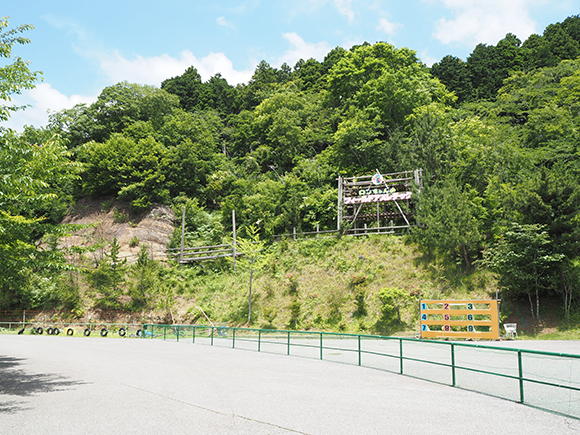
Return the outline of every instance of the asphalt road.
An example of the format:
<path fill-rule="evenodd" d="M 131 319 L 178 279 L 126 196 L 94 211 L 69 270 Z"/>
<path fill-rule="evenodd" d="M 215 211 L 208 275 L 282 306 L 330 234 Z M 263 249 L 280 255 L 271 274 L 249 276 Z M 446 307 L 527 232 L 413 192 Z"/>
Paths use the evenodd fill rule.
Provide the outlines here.
<path fill-rule="evenodd" d="M 374 369 L 323 361 L 233 349 L 153 340 L 72 337 L 0 335 L 0 435 L 107 434 L 379 434 L 580 434 L 580 420 L 563 417 L 505 400 Z"/>

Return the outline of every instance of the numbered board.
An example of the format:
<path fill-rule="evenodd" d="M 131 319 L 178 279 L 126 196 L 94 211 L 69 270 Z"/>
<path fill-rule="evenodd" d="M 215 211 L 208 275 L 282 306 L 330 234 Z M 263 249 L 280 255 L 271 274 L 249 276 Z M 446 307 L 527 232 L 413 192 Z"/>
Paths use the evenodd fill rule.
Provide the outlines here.
<path fill-rule="evenodd" d="M 497 300 L 420 300 L 420 318 L 421 338 L 444 338 L 499 339 L 499 321 Z"/>

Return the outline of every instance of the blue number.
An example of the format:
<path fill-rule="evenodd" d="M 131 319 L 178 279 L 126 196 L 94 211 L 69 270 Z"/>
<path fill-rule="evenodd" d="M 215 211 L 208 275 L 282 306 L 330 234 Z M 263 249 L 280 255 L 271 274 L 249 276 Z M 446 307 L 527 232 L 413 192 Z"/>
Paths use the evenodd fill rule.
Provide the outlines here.
<path fill-rule="evenodd" d="M 427 304 L 425 303 L 421 303 L 421 310 L 426 310 L 427 308 Z"/>
<path fill-rule="evenodd" d="M 473 308 L 473 304 L 472 303 L 468 303 L 467 305 L 467 309 L 470 310 L 474 309 Z"/>
<path fill-rule="evenodd" d="M 422 327 L 422 331 L 428 331 L 428 326 L 426 325 L 421 325 Z"/>
<path fill-rule="evenodd" d="M 422 320 L 427 320 L 427 314 L 422 314 L 421 317 Z"/>
<path fill-rule="evenodd" d="M 474 326 L 472 325 L 468 325 L 468 332 L 474 332 Z"/>

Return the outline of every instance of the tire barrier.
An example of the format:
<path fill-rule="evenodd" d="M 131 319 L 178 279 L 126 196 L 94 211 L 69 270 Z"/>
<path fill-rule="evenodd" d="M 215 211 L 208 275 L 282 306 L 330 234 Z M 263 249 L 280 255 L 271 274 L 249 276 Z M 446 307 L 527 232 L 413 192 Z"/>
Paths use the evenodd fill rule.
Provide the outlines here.
<path fill-rule="evenodd" d="M 104 324 L 89 326 L 81 324 L 69 324 L 63 323 L 61 327 L 44 325 L 40 326 L 31 325 L 29 330 L 32 335 L 41 335 L 45 333 L 51 336 L 63 334 L 68 336 L 81 335 L 88 337 L 94 332 L 103 338 L 108 337 L 109 333 L 116 334 L 121 337 L 143 337 L 146 332 L 142 329 L 134 330 L 125 325 L 121 326 L 116 326 L 120 324 Z M 26 326 L 17 331 L 18 335 L 24 334 L 29 326 Z M 81 329 L 84 325 L 85 329 Z"/>

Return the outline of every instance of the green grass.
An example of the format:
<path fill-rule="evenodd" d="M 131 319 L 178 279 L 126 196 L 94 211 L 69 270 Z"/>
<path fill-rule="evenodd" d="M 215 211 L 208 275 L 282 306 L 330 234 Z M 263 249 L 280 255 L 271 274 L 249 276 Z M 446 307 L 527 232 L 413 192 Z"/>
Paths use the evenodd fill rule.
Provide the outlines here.
<path fill-rule="evenodd" d="M 477 271 L 468 274 L 454 267 L 446 267 L 425 261 L 412 245 L 406 244 L 406 238 L 398 236 L 371 236 L 362 238 L 345 237 L 282 242 L 271 246 L 266 266 L 254 276 L 252 295 L 252 324 L 247 326 L 277 329 L 290 329 L 391 334 L 403 332 L 410 333 L 416 330 L 418 301 L 420 294 L 424 298 L 490 298 L 495 291 L 495 282 L 491 276 Z M 233 271 L 229 265 L 206 264 L 203 269 L 198 265 L 179 269 L 172 276 L 182 306 L 187 309 L 186 320 L 203 322 L 205 320 L 195 307 L 200 306 L 214 322 L 223 322 L 241 327 L 247 321 L 249 274 L 245 271 Z M 385 322 L 382 303 L 378 295 L 382 288 L 399 288 L 409 295 L 409 299 L 401 308 L 401 322 Z"/>

